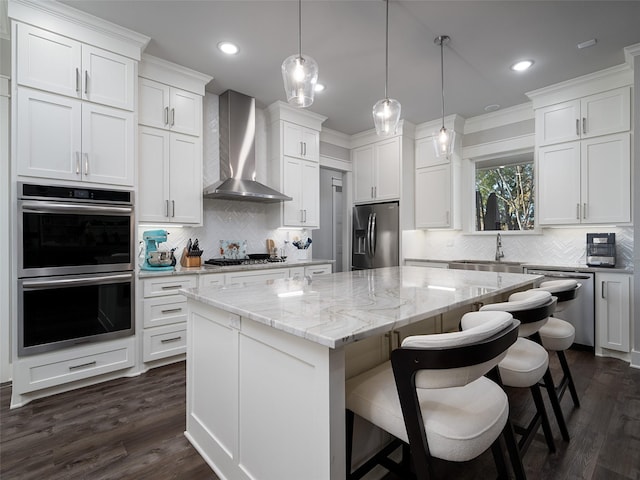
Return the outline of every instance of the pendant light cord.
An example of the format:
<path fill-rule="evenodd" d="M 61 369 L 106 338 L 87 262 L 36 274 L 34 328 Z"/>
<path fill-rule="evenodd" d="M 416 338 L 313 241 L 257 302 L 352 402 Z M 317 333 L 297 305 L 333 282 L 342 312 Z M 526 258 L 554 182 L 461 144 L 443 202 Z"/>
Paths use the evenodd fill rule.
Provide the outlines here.
<path fill-rule="evenodd" d="M 440 36 L 439 41 L 441 48 L 441 83 L 442 105 L 442 127 L 444 130 L 445 118 L 445 104 L 444 83 L 444 59 L 443 61 L 444 56 L 443 51 L 444 47 L 444 43 L 446 36 Z"/>
<path fill-rule="evenodd" d="M 300 60 L 302 60 L 302 56 L 301 41 L 301 0 L 299 0 L 299 25 L 299 56 Z"/>
<path fill-rule="evenodd" d="M 387 90 L 388 80 L 388 40 L 389 34 L 388 36 L 389 30 L 389 0 L 386 0 L 386 34 L 385 57 L 385 98 L 388 102 L 388 94 Z"/>

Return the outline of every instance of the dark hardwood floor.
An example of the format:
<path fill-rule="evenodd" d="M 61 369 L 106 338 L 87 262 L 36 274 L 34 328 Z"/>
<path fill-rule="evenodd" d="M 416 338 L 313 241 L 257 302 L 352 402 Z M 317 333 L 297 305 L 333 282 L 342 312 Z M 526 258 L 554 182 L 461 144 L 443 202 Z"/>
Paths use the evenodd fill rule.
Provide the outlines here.
<path fill-rule="evenodd" d="M 118 380 L 38 400 L 18 409 L 9 411 L 10 386 L 0 387 L 0 476 L 1 480 L 144 479 L 163 479 L 213 480 L 218 479 L 184 437 L 185 421 L 185 371 L 184 362 L 152 370 L 138 377 Z M 524 459 L 528 479 L 573 479 L 640 480 L 640 372 L 617 360 L 598 358 L 587 352 L 571 350 L 568 354 L 582 403 L 581 409 L 574 409 L 568 393 L 562 401 L 572 439 L 568 444 L 562 441 L 553 418 L 551 420 L 558 451 L 550 455 L 542 438 L 533 442 Z M 488 453 L 473 461 L 457 465 L 438 465 L 437 470 L 447 479 L 477 479 L 496 478 L 492 456 Z M 510 391 L 515 415 L 524 415 L 533 410 L 530 395 Z M 557 361 L 552 357 L 553 372 L 559 375 Z M 310 480 L 314 475 L 310 472 L 309 479 L 281 479 L 286 480 Z"/>

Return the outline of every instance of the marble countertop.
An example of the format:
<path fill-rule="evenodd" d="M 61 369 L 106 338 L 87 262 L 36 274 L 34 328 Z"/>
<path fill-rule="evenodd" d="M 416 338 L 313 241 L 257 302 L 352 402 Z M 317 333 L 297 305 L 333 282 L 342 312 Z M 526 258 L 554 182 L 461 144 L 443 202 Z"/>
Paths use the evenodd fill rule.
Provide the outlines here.
<path fill-rule="evenodd" d="M 300 267 L 318 265 L 334 264 L 335 260 L 312 259 L 314 260 L 295 260 L 280 262 L 246 265 L 222 266 L 211 266 L 203 264 L 201 267 L 184 267 L 177 265 L 175 271 L 160 271 L 140 270 L 137 272 L 139 278 L 143 278 L 161 276 L 182 275 L 193 274 L 199 275 L 203 274 L 222 273 L 242 271 L 260 270 L 284 268 Z"/>
<path fill-rule="evenodd" d="M 616 267 L 612 268 L 606 267 L 591 267 L 584 264 L 567 264 L 563 265 L 528 262 L 519 262 L 523 268 L 546 270 L 553 270 L 571 272 L 588 272 L 592 273 L 599 272 L 620 273 L 633 274 L 633 267 Z M 458 261 L 460 260 L 425 259 L 427 258 L 404 258 L 405 261 L 448 264 L 449 263 Z M 504 261 L 504 263 L 511 263 L 508 261 Z M 487 260 L 478 260 L 480 262 Z"/>
<path fill-rule="evenodd" d="M 326 346 L 334 348 L 372 336 L 378 335 L 474 302 L 489 300 L 493 296 L 530 285 L 543 277 L 534 275 L 458 270 L 405 266 L 337 273 L 316 277 L 310 282 L 306 279 L 281 279 L 269 284 L 242 287 L 235 285 L 180 290 L 189 298 L 227 311 Z"/>

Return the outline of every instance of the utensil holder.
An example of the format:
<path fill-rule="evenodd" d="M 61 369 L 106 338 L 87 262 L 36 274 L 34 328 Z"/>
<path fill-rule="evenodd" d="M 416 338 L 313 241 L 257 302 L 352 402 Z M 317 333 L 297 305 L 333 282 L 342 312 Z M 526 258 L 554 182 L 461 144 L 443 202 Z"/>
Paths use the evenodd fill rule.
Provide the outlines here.
<path fill-rule="evenodd" d="M 297 253 L 297 259 L 300 260 L 308 260 L 310 257 L 310 250 L 308 249 L 298 249 L 296 253 Z"/>
<path fill-rule="evenodd" d="M 183 249 L 183 250 L 180 262 L 181 266 L 186 267 L 200 267 L 201 265 L 201 256 L 188 256 L 187 253 L 187 248 Z"/>

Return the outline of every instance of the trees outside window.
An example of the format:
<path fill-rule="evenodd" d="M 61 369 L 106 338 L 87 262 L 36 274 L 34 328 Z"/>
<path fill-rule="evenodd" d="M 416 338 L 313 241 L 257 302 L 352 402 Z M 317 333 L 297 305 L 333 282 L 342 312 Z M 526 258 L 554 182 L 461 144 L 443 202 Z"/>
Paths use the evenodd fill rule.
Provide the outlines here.
<path fill-rule="evenodd" d="M 534 165 L 532 161 L 523 163 L 514 163 L 496 166 L 495 165 L 482 167 L 482 164 L 476 164 L 476 175 L 475 179 L 476 193 L 476 231 L 503 230 L 533 230 L 535 226 L 534 218 L 535 210 L 534 181 Z"/>

